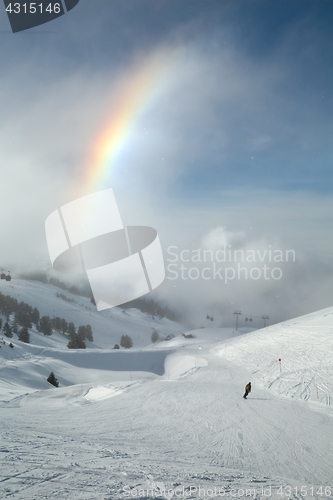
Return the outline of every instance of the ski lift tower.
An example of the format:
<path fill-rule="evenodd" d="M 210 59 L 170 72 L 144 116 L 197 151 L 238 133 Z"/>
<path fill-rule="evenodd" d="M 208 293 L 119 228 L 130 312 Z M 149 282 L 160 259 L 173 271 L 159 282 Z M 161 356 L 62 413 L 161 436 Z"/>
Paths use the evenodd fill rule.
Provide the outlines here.
<path fill-rule="evenodd" d="M 267 315 L 263 315 L 262 318 L 264 321 L 264 329 L 266 326 L 266 321 L 269 320 L 269 316 Z"/>
<path fill-rule="evenodd" d="M 236 331 L 238 331 L 238 316 L 242 314 L 241 311 L 237 310 L 235 310 L 233 314 L 235 315 L 236 313 Z"/>

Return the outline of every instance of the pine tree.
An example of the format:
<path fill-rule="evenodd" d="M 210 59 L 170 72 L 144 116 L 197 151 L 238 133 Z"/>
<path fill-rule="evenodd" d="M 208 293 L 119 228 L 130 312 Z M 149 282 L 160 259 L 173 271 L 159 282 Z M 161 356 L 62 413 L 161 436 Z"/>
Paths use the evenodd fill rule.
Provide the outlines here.
<path fill-rule="evenodd" d="M 30 343 L 30 335 L 27 327 L 24 327 L 19 330 L 18 335 L 19 340 L 26 343 Z"/>
<path fill-rule="evenodd" d="M 68 323 L 63 317 L 61 320 L 61 331 L 64 335 L 68 330 Z"/>
<path fill-rule="evenodd" d="M 52 325 L 51 320 L 49 316 L 44 316 L 40 318 L 39 329 L 39 331 L 48 336 L 52 335 Z"/>
<path fill-rule="evenodd" d="M 157 331 L 155 329 L 152 333 L 151 337 L 151 341 L 152 343 L 156 343 L 159 339 L 160 341 L 160 337 Z"/>
<path fill-rule="evenodd" d="M 133 342 L 130 336 L 128 335 L 122 335 L 120 341 L 120 345 L 125 348 L 131 348 L 133 346 Z"/>
<path fill-rule="evenodd" d="M 4 334 L 9 338 L 12 338 L 13 336 L 11 328 L 8 323 L 8 321 L 6 321 L 4 325 L 3 330 Z"/>
<path fill-rule="evenodd" d="M 48 378 L 47 379 L 48 382 L 54 386 L 57 387 L 59 386 L 59 383 L 56 378 L 54 372 L 53 374 L 52 370 Z"/>
<path fill-rule="evenodd" d="M 32 322 L 30 314 L 27 312 L 25 307 L 21 305 L 25 303 L 20 303 L 20 308 L 15 314 L 15 322 L 21 326 L 24 327 L 31 328 L 32 326 Z"/>
<path fill-rule="evenodd" d="M 92 330 L 91 325 L 87 324 L 89 325 L 86 325 L 86 335 L 87 339 L 91 342 L 93 342 L 93 334 Z"/>
<path fill-rule="evenodd" d="M 53 317 L 51 321 L 52 321 L 52 326 L 57 332 L 61 332 L 62 325 L 62 321 L 60 317 Z"/>
<path fill-rule="evenodd" d="M 31 319 L 33 323 L 37 325 L 38 321 L 39 323 L 40 315 L 39 310 L 35 307 L 32 312 L 31 315 Z"/>
<path fill-rule="evenodd" d="M 70 349 L 86 349 L 86 345 L 83 339 L 80 338 L 78 334 L 74 334 L 72 337 L 72 339 L 68 342 L 67 347 Z"/>
<path fill-rule="evenodd" d="M 78 329 L 78 332 L 77 333 L 81 340 L 85 340 L 87 336 L 86 327 L 82 325 L 80 325 Z"/>
<path fill-rule="evenodd" d="M 76 336 L 76 331 L 75 326 L 73 322 L 69 322 L 68 324 L 68 328 L 67 331 L 70 337 L 70 338 L 74 338 L 75 334 Z"/>

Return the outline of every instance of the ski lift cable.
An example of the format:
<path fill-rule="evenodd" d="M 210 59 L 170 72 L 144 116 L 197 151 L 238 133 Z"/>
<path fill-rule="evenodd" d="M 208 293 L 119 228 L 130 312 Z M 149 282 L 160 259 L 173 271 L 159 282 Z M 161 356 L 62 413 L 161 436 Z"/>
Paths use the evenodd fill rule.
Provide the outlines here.
<path fill-rule="evenodd" d="M 245 316 L 244 320 L 245 318 L 245 322 L 247 317 L 247 319 L 248 321 L 251 317 L 253 321 L 255 318 L 262 319 L 262 317 L 258 315 L 248 314 L 242 313 L 243 316 Z M 230 313 L 228 314 L 232 314 L 234 313 Z"/>

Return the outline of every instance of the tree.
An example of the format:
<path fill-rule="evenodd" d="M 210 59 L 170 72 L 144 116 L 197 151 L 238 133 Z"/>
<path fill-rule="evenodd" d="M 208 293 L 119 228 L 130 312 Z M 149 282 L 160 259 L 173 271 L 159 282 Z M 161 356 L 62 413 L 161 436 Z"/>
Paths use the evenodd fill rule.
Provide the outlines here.
<path fill-rule="evenodd" d="M 87 336 L 86 327 L 82 325 L 81 324 L 78 328 L 78 330 L 77 334 L 80 338 L 81 340 L 85 340 Z"/>
<path fill-rule="evenodd" d="M 30 328 L 32 327 L 32 323 L 31 316 L 21 304 L 25 304 L 24 303 L 20 303 L 20 308 L 15 314 L 15 322 L 21 326 L 24 327 Z"/>
<path fill-rule="evenodd" d="M 19 330 L 18 335 L 19 340 L 26 343 L 30 343 L 30 335 L 27 327 L 24 327 Z"/>
<path fill-rule="evenodd" d="M 151 341 L 152 343 L 156 343 L 159 339 L 160 341 L 160 337 L 157 331 L 155 329 L 152 333 L 151 337 Z"/>
<path fill-rule="evenodd" d="M 33 323 L 37 325 L 38 321 L 39 323 L 40 315 L 39 310 L 35 307 L 32 312 L 31 315 L 31 319 Z"/>
<path fill-rule="evenodd" d="M 52 325 L 51 320 L 49 316 L 44 316 L 40 318 L 39 329 L 39 331 L 48 336 L 52 335 Z"/>
<path fill-rule="evenodd" d="M 71 340 L 68 342 L 67 347 L 70 349 L 86 349 L 86 345 L 83 339 L 80 338 L 78 334 L 74 334 Z"/>
<path fill-rule="evenodd" d="M 87 324 L 89 325 L 86 325 L 86 335 L 87 339 L 91 342 L 93 342 L 93 335 L 91 325 Z"/>
<path fill-rule="evenodd" d="M 126 335 L 122 335 L 120 341 L 120 345 L 125 348 L 131 348 L 133 346 L 133 342 L 130 336 Z"/>
<path fill-rule="evenodd" d="M 57 332 L 61 332 L 62 322 L 62 321 L 60 317 L 53 317 L 51 321 L 52 321 L 52 326 Z"/>
<path fill-rule="evenodd" d="M 59 386 L 59 383 L 55 376 L 55 375 L 52 370 L 48 378 L 47 379 L 48 382 L 54 386 L 57 387 Z"/>
<path fill-rule="evenodd" d="M 3 330 L 4 333 L 8 338 L 12 338 L 13 336 L 11 328 L 9 325 L 7 321 L 6 321 L 4 325 Z"/>
<path fill-rule="evenodd" d="M 70 338 L 74 338 L 75 334 L 76 336 L 76 331 L 75 326 L 73 322 L 69 322 L 68 325 L 67 331 L 70 337 Z"/>
<path fill-rule="evenodd" d="M 68 323 L 63 317 L 61 320 L 61 331 L 64 335 L 68 330 Z"/>
<path fill-rule="evenodd" d="M 114 347 L 114 349 L 120 349 L 120 348 L 119 344 L 115 344 Z"/>

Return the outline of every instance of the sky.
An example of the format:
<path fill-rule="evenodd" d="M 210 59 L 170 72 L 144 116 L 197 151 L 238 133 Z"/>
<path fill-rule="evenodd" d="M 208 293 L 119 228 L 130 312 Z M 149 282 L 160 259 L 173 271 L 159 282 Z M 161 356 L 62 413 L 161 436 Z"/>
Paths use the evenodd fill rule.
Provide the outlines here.
<path fill-rule="evenodd" d="M 233 321 L 235 308 L 264 326 L 260 316 L 268 314 L 272 323 L 331 305 L 332 259 L 332 101 L 333 6 L 331 1 L 283 0 L 82 0 L 71 12 L 49 23 L 13 35 L 4 8 L 0 4 L 0 133 L 2 196 L 0 200 L 2 237 L 0 267 L 21 273 L 31 269 L 50 267 L 44 227 L 45 218 L 58 207 L 83 195 L 112 187 L 125 224 L 153 226 L 159 233 L 167 270 L 165 281 L 151 296 L 181 311 L 196 326 L 204 325 L 207 313 L 223 324 Z M 255 262 L 246 262 L 247 273 L 237 275 L 237 262 L 217 262 L 217 250 L 242 250 L 245 258 L 255 253 Z M 213 262 L 183 262 L 181 257 L 199 249 L 214 252 Z M 273 263 L 268 250 L 285 255 L 286 249 L 294 251 L 294 261 Z M 225 268 L 236 268 L 236 277 L 226 283 Z M 267 279 L 262 266 L 281 269 Z M 178 255 L 177 263 L 171 263 L 170 246 Z M 214 264 L 222 271 L 214 276 Z M 180 265 L 188 268 L 180 277 Z M 210 268 L 202 277 L 203 267 Z"/>

